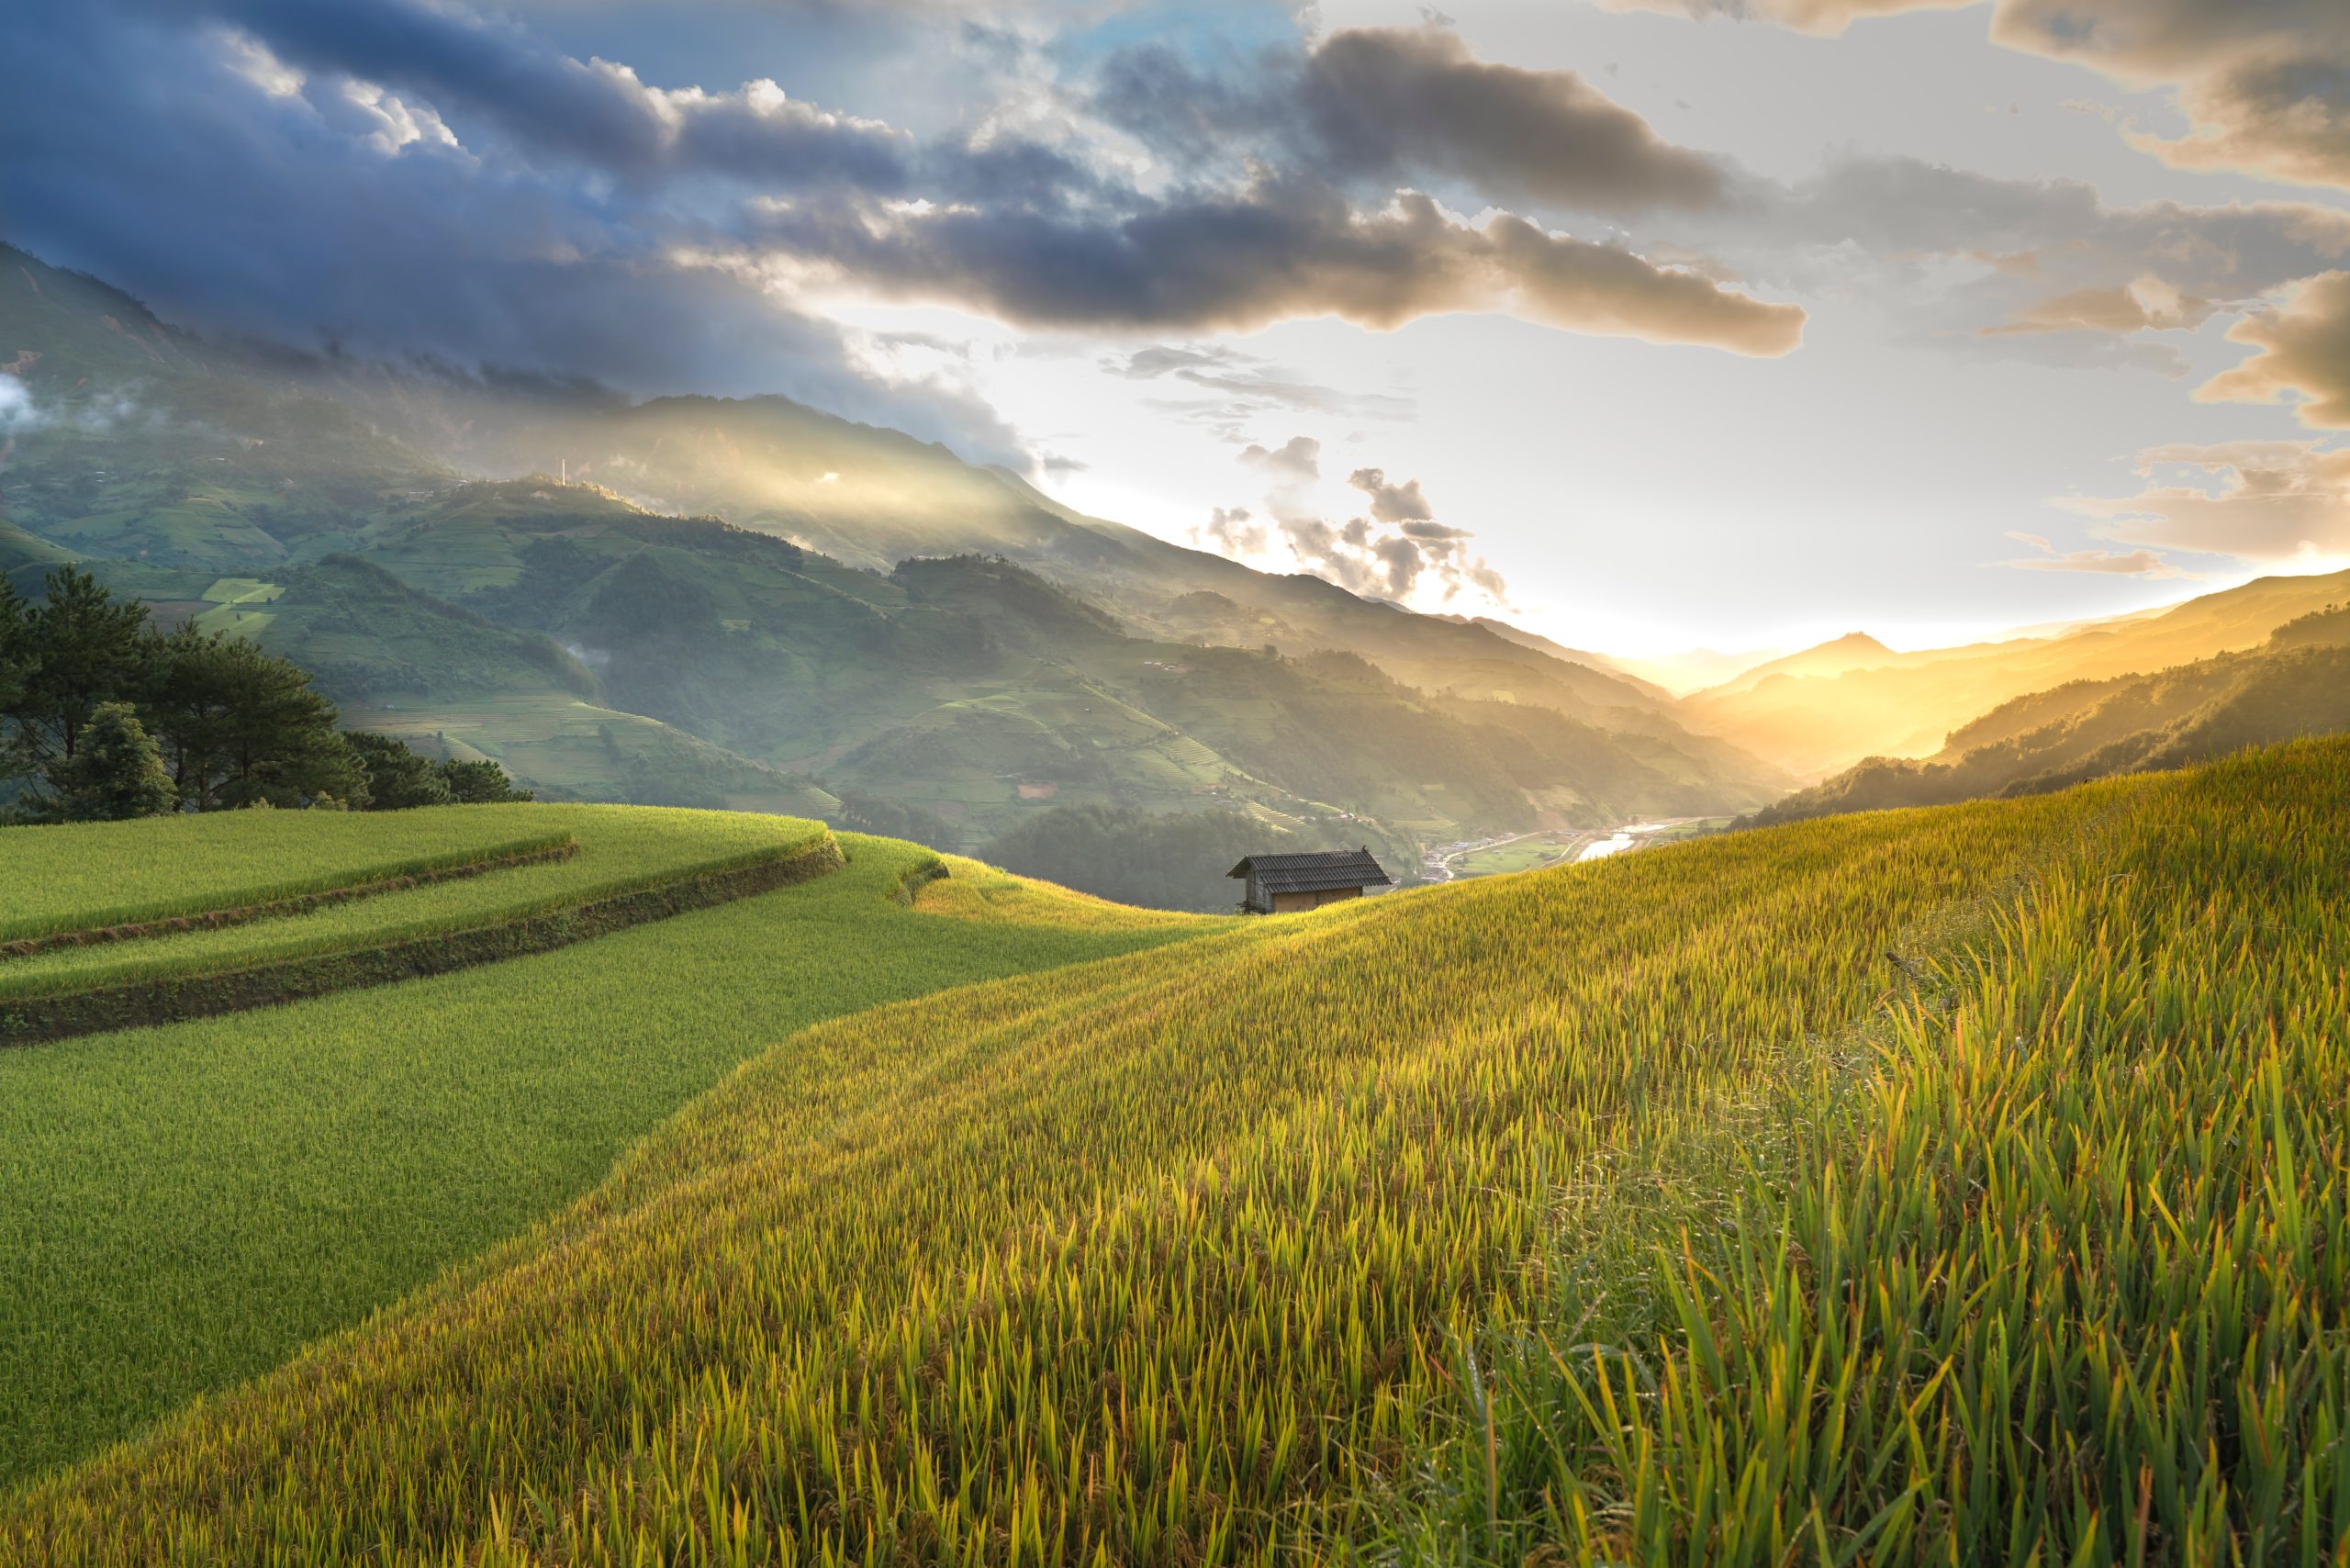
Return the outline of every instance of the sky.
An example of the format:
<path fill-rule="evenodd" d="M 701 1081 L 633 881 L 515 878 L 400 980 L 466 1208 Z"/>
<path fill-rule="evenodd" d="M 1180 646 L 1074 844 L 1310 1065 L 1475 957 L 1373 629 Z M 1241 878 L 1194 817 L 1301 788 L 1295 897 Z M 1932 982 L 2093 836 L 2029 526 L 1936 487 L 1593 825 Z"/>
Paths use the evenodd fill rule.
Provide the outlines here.
<path fill-rule="evenodd" d="M 1793 646 L 1860 628 L 1907 647 L 2165 602 L 2264 573 L 2350 566 L 2350 9 L 2338 0 L 1463 0 L 1273 6 L 988 0 L 18 0 L 0 62 L 0 237 L 122 286 L 197 330 L 395 358 L 596 379 L 632 394 L 779 392 L 1015 467 L 1067 504 L 1276 570 L 1306 569 L 1424 610 L 1506 615 L 1567 644 L 1623 653 Z"/>

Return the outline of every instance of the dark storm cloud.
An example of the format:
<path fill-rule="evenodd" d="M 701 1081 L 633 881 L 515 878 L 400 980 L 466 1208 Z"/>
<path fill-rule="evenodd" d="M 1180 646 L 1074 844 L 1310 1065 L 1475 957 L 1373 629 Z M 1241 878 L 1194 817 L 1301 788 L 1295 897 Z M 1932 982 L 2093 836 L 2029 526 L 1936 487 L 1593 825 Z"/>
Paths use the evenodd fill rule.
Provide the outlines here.
<path fill-rule="evenodd" d="M 1441 311 L 1504 311 L 1568 330 L 1771 356 L 1797 345 L 1804 311 L 1742 294 L 1699 257 L 1672 265 L 1499 212 L 1472 221 L 1379 182 L 1407 167 L 1608 205 L 1710 200 L 1715 173 L 1573 78 L 1483 64 L 1447 33 L 1342 35 L 1319 46 L 1292 115 L 1315 146 L 1295 166 L 1146 190 L 1067 150 L 1000 128 L 927 138 L 814 106 L 762 79 L 725 91 L 650 85 L 624 62 L 573 58 L 514 22 L 427 0 L 35 0 L 14 15 L 0 62 L 0 207 L 12 240 L 128 285 L 190 324 L 312 348 L 608 382 L 632 393 L 781 391 L 850 416 L 903 426 L 981 458 L 1023 461 L 1012 431 L 968 394 L 867 369 L 869 341 L 811 313 L 811 289 L 941 302 L 1021 324 L 1123 332 L 1214 330 L 1326 314 L 1381 329 Z M 1329 390 L 1259 364 L 1157 369 L 1236 405 L 1392 415 L 1408 408 L 1380 395 Z M 1372 98 L 1426 129 L 1377 124 Z"/>
<path fill-rule="evenodd" d="M 1147 143 L 1197 165 L 1279 150 L 1282 165 L 1335 181 L 1387 186 L 1431 176 L 1459 179 L 1488 199 L 1611 214 L 1710 207 L 1725 194 L 1725 170 L 1712 158 L 1666 142 L 1641 117 L 1609 99 L 1572 72 L 1529 70 L 1476 59 L 1458 35 L 1442 27 L 1343 30 L 1302 50 L 1278 50 L 1208 70 L 1165 45 L 1142 45 L 1110 61 L 1094 103 L 1097 112 Z"/>
<path fill-rule="evenodd" d="M 1775 357 L 1798 346 L 1806 316 L 1801 307 L 1762 301 L 1688 270 L 1657 265 L 1630 251 L 1554 233 L 1506 214 L 1474 226 L 1448 217 L 1429 196 L 1405 192 L 1382 211 L 1360 212 L 1330 187 L 1266 180 L 1244 190 L 1136 201 L 1135 211 L 1105 218 L 957 208 L 884 212 L 776 207 L 754 239 L 790 252 L 825 258 L 865 286 L 898 298 L 965 302 L 1017 325 L 1093 330 L 1249 330 L 1285 319 L 1329 315 L 1374 329 L 1391 329 L 1427 314 L 1497 310 L 1571 330 Z"/>
<path fill-rule="evenodd" d="M 886 386 L 860 371 L 840 329 L 781 306 L 751 275 L 678 262 L 681 249 L 723 238 L 695 219 L 602 192 L 590 178 L 419 137 L 387 152 L 385 137 L 337 123 L 352 101 L 342 80 L 254 82 L 255 60 L 220 34 L 152 11 L 56 4 L 12 19 L 10 47 L 0 50 L 0 202 L 7 237 L 50 260 L 95 272 L 199 329 L 357 353 L 598 378 L 637 393 L 781 391 L 856 418 L 896 423 L 975 456 L 1020 461 L 1018 442 L 990 410 L 949 390 Z M 431 109 L 390 98 L 375 118 L 431 118 Z"/>
<path fill-rule="evenodd" d="M 826 111 L 762 77 L 724 91 L 650 86 L 622 62 L 574 59 L 511 24 L 414 0 L 137 0 L 164 16 L 208 17 L 252 38 L 286 66 L 375 84 L 430 102 L 457 127 L 494 128 L 527 154 L 571 159 L 624 178 L 699 173 L 746 181 L 768 191 L 834 187 L 896 197 L 942 188 L 966 199 L 1017 199 L 1052 205 L 1091 185 L 1086 170 L 1051 149 L 1014 137 L 975 145 L 954 137 L 926 143 L 883 122 Z"/>

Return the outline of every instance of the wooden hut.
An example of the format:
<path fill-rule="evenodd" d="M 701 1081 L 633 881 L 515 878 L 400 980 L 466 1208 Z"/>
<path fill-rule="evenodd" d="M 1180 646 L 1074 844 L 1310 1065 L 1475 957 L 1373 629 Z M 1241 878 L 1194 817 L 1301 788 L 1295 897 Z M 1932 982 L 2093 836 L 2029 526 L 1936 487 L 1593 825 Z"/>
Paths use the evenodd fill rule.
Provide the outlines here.
<path fill-rule="evenodd" d="M 1361 897 L 1370 885 L 1386 886 L 1393 881 L 1366 847 L 1354 850 L 1263 854 L 1241 859 L 1227 875 L 1246 881 L 1242 911 L 1256 913 L 1283 913 L 1314 909 L 1326 903 Z"/>

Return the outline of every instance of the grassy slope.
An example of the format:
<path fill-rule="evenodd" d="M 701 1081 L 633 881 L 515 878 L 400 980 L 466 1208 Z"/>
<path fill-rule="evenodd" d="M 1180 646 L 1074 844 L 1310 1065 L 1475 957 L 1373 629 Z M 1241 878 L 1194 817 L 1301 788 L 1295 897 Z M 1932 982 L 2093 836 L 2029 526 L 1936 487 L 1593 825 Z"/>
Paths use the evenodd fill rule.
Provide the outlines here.
<path fill-rule="evenodd" d="M 845 835 L 851 866 L 813 883 L 613 935 L 576 948 L 431 980 L 251 1014 L 0 1052 L 0 1480 L 77 1456 L 189 1398 L 265 1371 L 306 1340 L 344 1326 L 588 1189 L 632 1140 L 777 1037 L 818 1019 L 936 988 L 1131 949 L 1199 929 L 1177 916 L 1066 919 L 1053 895 L 991 874 L 955 887 L 956 901 L 992 901 L 990 920 L 938 920 L 908 911 L 890 895 L 928 852 L 890 841 Z"/>
<path fill-rule="evenodd" d="M 1885 943 L 2055 853 L 2141 784 L 1919 817 L 1852 818 L 1565 870 L 1396 895 L 1126 958 L 989 984 L 819 1026 L 765 1054 L 641 1147 L 587 1201 L 288 1368 L 16 1501 L 24 1549 L 70 1531 L 95 1555 L 273 1547 L 317 1562 L 381 1551 L 575 1560 L 798 1550 L 1143 1562 L 1259 1557 L 1323 1529 L 1357 1526 L 1361 1488 L 1418 1452 L 1449 1336 L 1527 1301 L 1552 1188 L 1661 1120 L 1687 1119 L 1861 1012 L 1886 989 Z"/>
<path fill-rule="evenodd" d="M 1889 1008 L 1841 1071 L 1778 1074 L 1750 1091 L 1744 1111 L 1651 1146 L 1582 1186 L 1561 1227 L 1562 1287 L 1529 1330 L 1488 1345 L 1483 1375 L 1468 1363 L 1427 1507 L 1399 1523 L 1383 1556 L 1438 1565 L 1590 1561 L 1768 1565 L 1858 1554 L 1874 1562 L 2340 1562 L 2350 1551 L 2350 1063 L 2349 745 L 2310 743 L 2102 794 L 2121 809 L 1992 930 L 1978 954 Z"/>

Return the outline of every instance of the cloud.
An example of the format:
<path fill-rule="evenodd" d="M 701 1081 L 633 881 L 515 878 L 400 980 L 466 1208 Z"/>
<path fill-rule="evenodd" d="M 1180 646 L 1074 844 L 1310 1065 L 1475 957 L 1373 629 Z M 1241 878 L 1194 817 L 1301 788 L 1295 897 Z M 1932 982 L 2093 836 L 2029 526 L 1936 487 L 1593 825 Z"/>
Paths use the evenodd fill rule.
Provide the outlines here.
<path fill-rule="evenodd" d="M 1470 531 L 1437 522 L 1417 479 L 1392 485 L 1378 467 L 1359 467 L 1350 474 L 1348 484 L 1371 498 L 1372 515 L 1330 523 L 1315 505 L 1315 487 L 1321 476 L 1321 446 L 1314 438 L 1297 436 L 1275 448 L 1251 444 L 1237 460 L 1267 483 L 1263 507 L 1270 523 L 1244 508 L 1216 509 L 1209 523 L 1193 530 L 1194 540 L 1252 565 L 1308 571 L 1358 594 L 1428 607 L 1453 604 L 1465 595 L 1503 610 L 1510 604 L 1504 577 L 1470 547 Z"/>
<path fill-rule="evenodd" d="M 1294 89 L 1294 99 L 1327 166 L 1345 175 L 1387 180 L 1415 173 L 1455 176 L 1499 201 L 1552 203 L 1585 212 L 1621 213 L 1714 205 L 1724 194 L 1723 173 L 1709 158 L 1666 142 L 1642 118 L 1609 99 L 1572 72 L 1529 70 L 1476 60 L 1458 35 L 1440 27 L 1413 29 L 1350 29 L 1333 34 L 1310 51 Z"/>
<path fill-rule="evenodd" d="M 0 373 L 0 439 L 28 431 L 43 422 L 43 417 L 24 383 L 14 375 Z"/>
<path fill-rule="evenodd" d="M 627 178 L 699 172 L 751 181 L 767 190 L 844 186 L 877 195 L 907 195 L 927 181 L 968 189 L 1063 190 L 1082 183 L 1079 170 L 1048 150 L 1013 139 L 981 148 L 950 139 L 928 144 L 881 121 L 833 112 L 790 96 L 772 78 L 753 79 L 730 91 L 653 87 L 623 62 L 572 58 L 513 22 L 423 0 L 343 0 L 330 6 L 297 0 L 148 0 L 143 7 L 159 16 L 210 19 L 225 28 L 247 74 L 283 84 L 319 75 L 373 95 L 397 89 L 394 103 L 429 101 L 436 113 L 500 135 L 536 156 L 566 159 Z"/>
<path fill-rule="evenodd" d="M 2258 566 L 2305 564 L 2350 557 L 2350 449 L 2328 450 L 2312 442 L 2250 442 L 2154 447 L 2137 455 L 2137 469 L 2152 482 L 2132 495 L 2110 498 L 2065 498 L 2055 503 L 2104 523 L 2098 532 L 2119 543 L 2199 554 L 2224 554 Z"/>
<path fill-rule="evenodd" d="M 2294 393 L 2308 398 L 2296 410 L 2302 423 L 2320 428 L 2350 428 L 2350 272 L 2335 271 L 2308 280 L 2283 307 L 2250 316 L 2230 328 L 2229 340 L 2253 345 L 2258 352 L 2240 364 L 2206 383 L 2196 394 L 2199 399 L 2275 403 Z"/>
<path fill-rule="evenodd" d="M 2305 183 L 2350 188 L 2350 80 L 2342 64 L 2350 50 L 2350 7 L 2323 0 L 1998 0 L 1992 28 L 1994 39 L 2009 48 L 2087 65 L 2132 86 L 2171 86 L 2192 128 L 2182 137 L 2132 131 L 2131 144 L 2182 167 L 2233 169 Z"/>
<path fill-rule="evenodd" d="M 2079 330 L 2124 335 L 2148 330 L 2182 330 L 2199 326 L 2216 308 L 2212 302 L 2184 294 L 2160 277 L 2146 275 L 2121 286 L 2079 289 L 2039 302 L 2010 321 L 1981 330 L 1985 337 Z"/>
<path fill-rule="evenodd" d="M 2001 178 L 1897 155 L 1837 155 L 1812 176 L 1786 183 L 1747 177 L 1733 207 L 1694 224 L 1690 237 L 1751 285 L 1802 297 L 1838 297 L 1879 302 L 1890 330 L 1909 342 L 1939 350 L 2072 366 L 2133 365 L 2177 376 L 2192 368 L 2177 349 L 2152 335 L 2193 328 L 2213 315 L 2249 308 L 2294 281 L 2350 263 L 2350 212 L 2321 203 L 2284 200 L 2204 207 L 2167 200 L 2110 207 L 2088 183 L 2065 178 Z M 1672 252 L 1651 245 L 1651 257 L 1663 261 Z"/>
<path fill-rule="evenodd" d="M 1416 413 L 1416 404 L 1409 398 L 1388 394 L 1349 391 L 1310 382 L 1292 372 L 1237 350 L 1205 343 L 1185 346 L 1157 344 L 1103 361 L 1103 369 L 1130 379 L 1173 378 L 1224 396 L 1169 405 L 1173 409 L 1223 424 L 1236 424 L 1252 415 L 1277 409 L 1391 420 L 1410 419 Z"/>
<path fill-rule="evenodd" d="M 1711 207 L 1723 197 L 1726 171 L 1716 160 L 1666 141 L 1639 115 L 1617 104 L 1572 72 L 1531 70 L 1479 60 L 1449 27 L 1431 25 L 1415 28 L 1351 28 L 1336 32 L 1304 49 L 1272 50 L 1221 72 L 1206 71 L 1164 43 L 1137 46 L 1110 59 L 1091 103 L 1094 112 L 1160 152 L 1196 168 L 1271 161 L 1331 182 L 1382 188 L 1434 178 L 1458 179 L 1494 202 L 1549 204 L 1578 211 L 1614 214 Z"/>
<path fill-rule="evenodd" d="M 2299 183 L 2350 188 L 2350 77 L 2341 64 L 2350 49 L 2350 8 L 2334 0 L 1994 0 L 1990 31 L 1993 40 L 2016 50 L 2086 65 L 2132 88 L 2170 87 L 2191 129 L 2180 137 L 2127 129 L 2130 144 L 2180 167 L 2236 170 Z M 1837 34 L 1855 20 L 1914 10 L 1963 8 L 1967 0 L 1605 0 L 1614 7 L 1768 21 L 1814 34 Z"/>
<path fill-rule="evenodd" d="M 1270 532 L 1245 508 L 1213 508 L 1209 522 L 1192 529 L 1193 541 L 1231 558 L 1246 562 L 1262 558 L 1270 546 Z"/>
<path fill-rule="evenodd" d="M 1724 269 L 1685 251 L 1662 261 L 1497 210 L 1460 218 L 1393 177 L 1405 169 L 1614 207 L 1703 205 L 1722 177 L 1714 162 L 1670 145 L 1575 77 L 1482 63 L 1448 32 L 1341 34 L 1301 53 L 1251 166 L 1144 181 L 1064 86 L 1046 79 L 1001 84 L 1005 100 L 953 129 L 930 135 L 820 106 L 763 76 L 727 89 L 651 84 L 625 62 L 571 56 L 518 21 L 446 0 L 28 0 L 38 43 L 0 56 L 0 201 L 18 243 L 127 286 L 195 328 L 338 353 L 603 381 L 632 394 L 776 392 L 946 442 L 968 456 L 1029 466 L 1022 443 L 951 366 L 906 367 L 828 318 L 845 297 L 934 301 L 1021 325 L 1135 334 L 1239 330 L 1330 315 L 1382 330 L 1434 313 L 1496 310 L 1569 330 L 1775 356 L 1798 345 L 1804 310 L 1740 292 Z M 1204 410 L 1230 427 L 1268 408 L 1404 418 L 1409 400 L 1321 386 L 1270 364 L 1230 363 L 1159 370 L 1217 402 Z"/>
<path fill-rule="evenodd" d="M 2199 578 L 2207 574 L 2187 572 L 2165 560 L 2160 554 L 2143 549 L 2121 553 L 2092 548 L 2059 553 L 2045 537 L 2012 532 L 2006 536 L 2042 552 L 2038 555 L 1993 563 L 2016 569 L 2132 576 L 2154 580 Z"/>
<path fill-rule="evenodd" d="M 1380 521 L 1394 523 L 1425 522 L 1433 516 L 1416 478 L 1399 486 L 1390 486 L 1382 470 L 1373 467 L 1358 468 L 1349 476 L 1348 484 L 1370 497 L 1371 515 Z"/>
<path fill-rule="evenodd" d="M 1252 443 L 1237 455 L 1239 464 L 1262 475 L 1268 487 L 1264 503 L 1277 519 L 1306 515 L 1312 509 L 1312 488 L 1320 476 L 1319 462 L 1320 442 L 1302 435 L 1293 437 L 1276 449 Z"/>
<path fill-rule="evenodd" d="M 846 211 L 777 206 L 755 238 L 760 243 L 834 267 L 843 284 L 889 298 L 962 305 L 1021 326 L 1110 330 L 1252 330 L 1282 319 L 1330 316 L 1382 330 L 1432 314 L 1495 310 L 1570 330 L 1775 358 L 1798 347 L 1807 313 L 1798 306 L 1762 301 L 1686 269 L 1657 265 L 1627 250 L 1552 232 L 1508 213 L 1473 224 L 1451 218 L 1426 194 L 1404 191 L 1382 211 L 1358 212 L 1331 189 L 1267 179 L 1243 191 L 1142 202 L 1131 212 L 1107 218 L 968 207 Z"/>
<path fill-rule="evenodd" d="M 1239 460 L 1243 465 L 1258 468 L 1283 483 L 1308 483 L 1319 477 L 1319 441 L 1301 435 L 1293 437 L 1275 450 L 1253 444 L 1240 454 Z"/>
<path fill-rule="evenodd" d="M 795 307 L 755 273 L 706 264 L 707 219 L 604 171 L 483 139 L 498 126 L 451 111 L 457 144 L 423 130 L 436 106 L 404 86 L 397 95 L 411 140 L 383 99 L 355 101 L 324 53 L 295 50 L 282 39 L 233 39 L 172 8 L 38 2 L 22 25 L 39 28 L 39 47 L 0 50 L 0 210 L 9 214 L 10 239 L 51 261 L 95 272 L 197 330 L 335 353 L 603 381 L 634 394 L 781 392 L 852 418 L 896 425 L 982 460 L 1025 464 L 1020 442 L 990 409 L 949 385 L 885 381 L 859 367 L 842 330 Z M 348 27 L 414 8 L 360 4 L 329 8 Z M 284 11 L 289 29 L 328 27 L 298 6 Z M 617 131 L 578 131 L 574 146 L 602 148 Z M 244 22 L 276 21 L 280 13 L 247 6 Z M 506 32 L 480 24 L 499 50 Z"/>
<path fill-rule="evenodd" d="M 1280 519 L 1279 529 L 1300 566 L 1357 593 L 1404 603 L 1451 605 L 1465 592 L 1505 609 L 1509 605 L 1505 580 L 1481 556 L 1472 556 L 1461 543 L 1468 535 L 1461 530 L 1440 530 L 1440 537 L 1423 537 L 1358 516 L 1335 526 L 1316 517 Z"/>
<path fill-rule="evenodd" d="M 1977 0 L 1598 0 L 1603 9 L 1686 15 L 1696 19 L 1724 18 L 1770 23 L 1817 37 L 1841 33 L 1854 20 L 1927 9 L 1964 9 Z"/>

